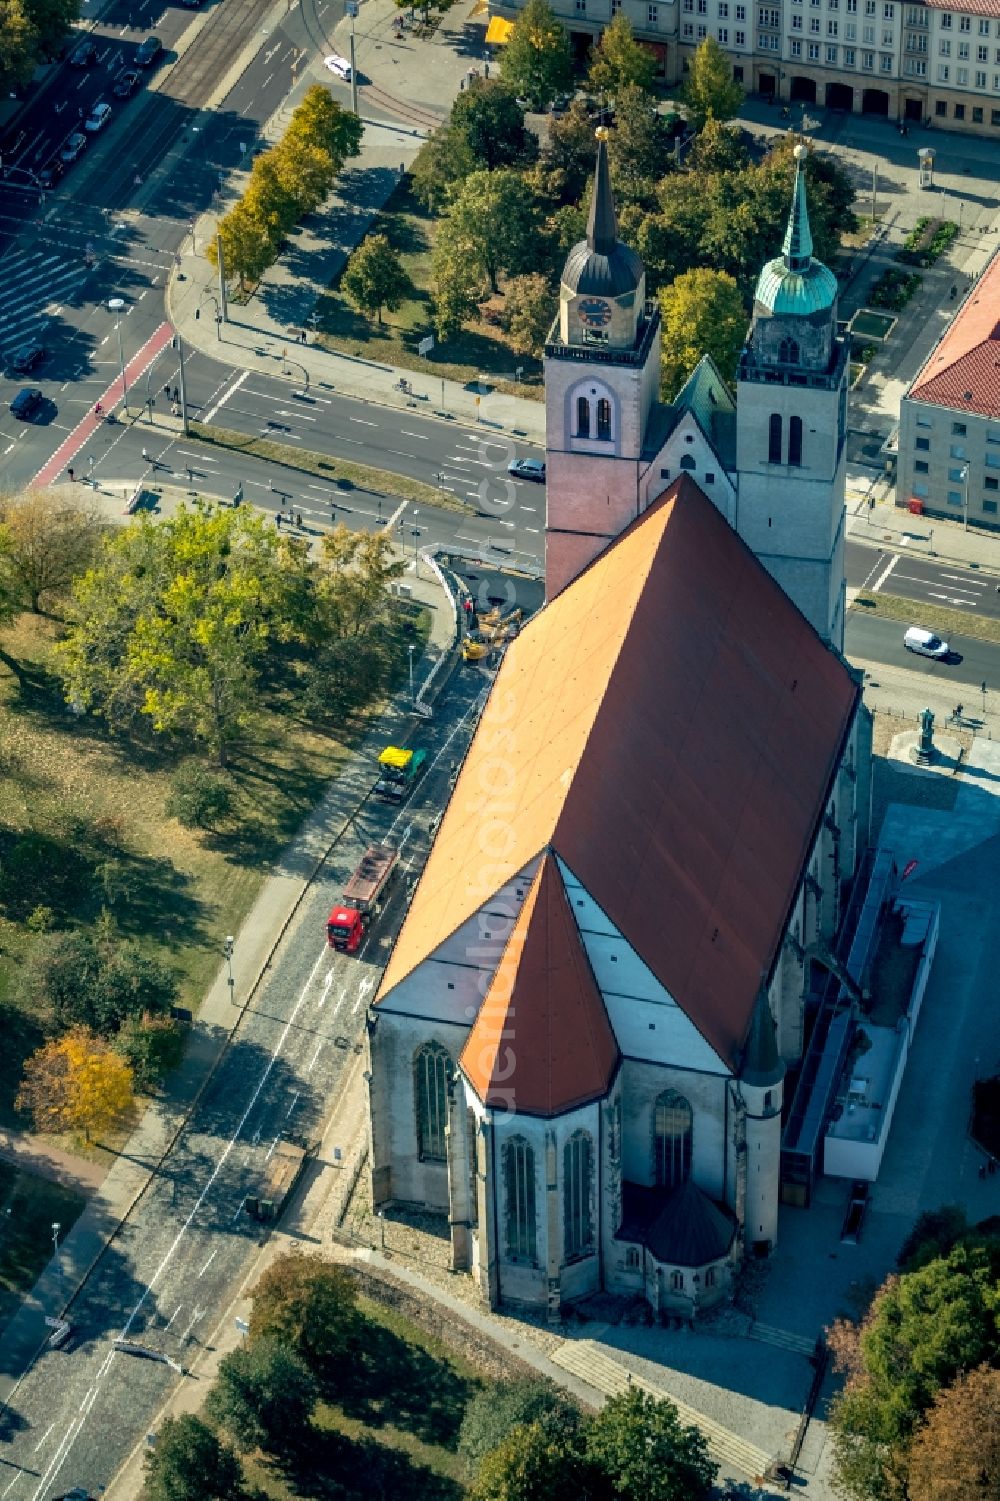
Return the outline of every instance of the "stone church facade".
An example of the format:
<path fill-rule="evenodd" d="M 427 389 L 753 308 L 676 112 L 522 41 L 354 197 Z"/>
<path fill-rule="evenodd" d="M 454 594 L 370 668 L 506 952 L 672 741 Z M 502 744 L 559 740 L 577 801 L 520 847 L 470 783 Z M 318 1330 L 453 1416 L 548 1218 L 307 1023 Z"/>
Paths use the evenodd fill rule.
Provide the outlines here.
<path fill-rule="evenodd" d="M 836 281 L 813 258 L 800 162 L 783 253 L 762 271 L 735 399 L 706 359 L 670 407 L 658 402 L 659 320 L 638 257 L 618 240 L 603 141 L 587 238 L 568 255 L 557 320 L 546 353 L 547 445 L 546 604 L 508 649 L 368 1018 L 368 1070 L 373 1204 L 437 1210 L 449 1220 L 453 1266 L 475 1275 L 485 1300 L 549 1311 L 599 1290 L 644 1297 L 658 1313 L 689 1317 L 727 1295 L 742 1257 L 770 1254 L 777 1241 L 784 1071 L 801 1056 L 811 950 L 832 935 L 864 841 L 863 771 L 870 745 L 858 685 L 842 657 L 846 351 L 836 332 Z"/>

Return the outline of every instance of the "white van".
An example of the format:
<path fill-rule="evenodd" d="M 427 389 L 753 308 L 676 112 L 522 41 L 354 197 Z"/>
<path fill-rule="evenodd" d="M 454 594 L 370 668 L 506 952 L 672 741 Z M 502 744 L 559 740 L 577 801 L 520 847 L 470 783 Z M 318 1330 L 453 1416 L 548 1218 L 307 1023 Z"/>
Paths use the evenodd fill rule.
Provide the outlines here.
<path fill-rule="evenodd" d="M 911 627 L 906 630 L 904 637 L 904 645 L 906 649 L 920 655 L 937 659 L 946 658 L 949 654 L 949 648 L 948 643 L 926 629 L 915 627 Z"/>
<path fill-rule="evenodd" d="M 337 54 L 331 54 L 324 59 L 324 66 L 337 77 L 346 82 L 350 82 L 352 78 L 352 71 L 350 61 Z"/>

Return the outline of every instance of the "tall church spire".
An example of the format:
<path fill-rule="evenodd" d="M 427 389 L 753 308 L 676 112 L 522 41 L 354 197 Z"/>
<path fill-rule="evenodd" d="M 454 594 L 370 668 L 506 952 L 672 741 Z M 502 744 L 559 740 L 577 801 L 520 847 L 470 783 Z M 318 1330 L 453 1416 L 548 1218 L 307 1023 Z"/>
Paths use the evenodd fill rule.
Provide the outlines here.
<path fill-rule="evenodd" d="M 789 272 L 802 273 L 808 270 L 812 258 L 813 244 L 808 215 L 806 187 L 803 165 L 808 155 L 807 149 L 801 144 L 794 149 L 795 169 L 792 203 L 783 245 L 784 262 Z"/>
<path fill-rule="evenodd" d="M 606 141 L 607 131 L 603 126 L 597 130 L 598 144 L 594 190 L 592 198 L 587 229 L 587 244 L 591 252 L 603 256 L 611 256 L 618 242 L 617 226 L 611 184 Z"/>

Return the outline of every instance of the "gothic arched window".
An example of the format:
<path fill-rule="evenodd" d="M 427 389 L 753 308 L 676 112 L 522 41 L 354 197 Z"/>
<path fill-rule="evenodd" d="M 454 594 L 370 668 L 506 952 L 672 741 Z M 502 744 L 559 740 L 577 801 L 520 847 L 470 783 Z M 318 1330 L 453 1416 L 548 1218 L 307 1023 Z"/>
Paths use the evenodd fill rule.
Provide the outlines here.
<path fill-rule="evenodd" d="M 598 440 L 610 440 L 612 436 L 611 402 L 606 398 L 602 398 L 597 401 L 596 422 Z"/>
<path fill-rule="evenodd" d="M 577 400 L 577 436 L 585 438 L 590 437 L 590 404 L 587 396 L 579 396 Z"/>
<path fill-rule="evenodd" d="M 688 454 L 683 454 L 679 462 L 681 470 L 692 471 L 696 469 L 696 461 L 692 455 Z"/>
<path fill-rule="evenodd" d="M 803 430 L 802 419 L 797 416 L 792 416 L 789 421 L 788 465 L 800 465 L 802 461 L 802 436 Z"/>
<path fill-rule="evenodd" d="M 454 1066 L 448 1052 L 441 1044 L 430 1042 L 419 1048 L 414 1057 L 414 1088 L 419 1159 L 423 1161 L 444 1161 L 446 1157 L 447 1095 L 448 1085 L 454 1074 Z"/>
<path fill-rule="evenodd" d="M 781 464 L 782 436 L 782 418 L 780 414 L 772 413 L 769 419 L 769 433 L 768 462 L 774 464 Z"/>
<path fill-rule="evenodd" d="M 675 1188 L 687 1180 L 690 1174 L 692 1150 L 692 1110 L 688 1100 L 671 1089 L 658 1097 L 654 1107 L 654 1179 L 657 1186 Z"/>
<path fill-rule="evenodd" d="M 563 1206 L 565 1255 L 566 1261 L 592 1253 L 593 1248 L 593 1232 L 591 1204 L 593 1149 L 592 1139 L 588 1132 L 577 1130 L 564 1145 Z"/>
<path fill-rule="evenodd" d="M 798 363 L 800 356 L 800 349 L 799 345 L 795 340 L 789 339 L 784 339 L 780 342 L 779 349 L 779 362 L 786 364 L 794 364 Z"/>
<path fill-rule="evenodd" d="M 506 1213 L 506 1258 L 513 1261 L 534 1261 L 536 1253 L 535 1178 L 534 1150 L 525 1138 L 516 1135 L 506 1143 L 503 1150 L 503 1161 Z"/>

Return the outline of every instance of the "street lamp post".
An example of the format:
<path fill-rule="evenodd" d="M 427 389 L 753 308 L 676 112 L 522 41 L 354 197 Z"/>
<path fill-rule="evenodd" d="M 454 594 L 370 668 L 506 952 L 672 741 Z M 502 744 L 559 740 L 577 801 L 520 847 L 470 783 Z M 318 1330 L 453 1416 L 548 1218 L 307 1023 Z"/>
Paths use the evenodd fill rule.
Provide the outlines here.
<path fill-rule="evenodd" d="M 962 468 L 961 473 L 963 484 L 963 530 L 967 532 L 968 528 L 969 514 L 969 465 L 967 462 Z"/>
<path fill-rule="evenodd" d="M 412 530 L 414 549 L 414 572 L 416 577 L 419 571 L 418 564 L 418 540 L 420 533 L 417 521 L 419 513 L 418 509 L 415 509 L 412 514 Z"/>
<path fill-rule="evenodd" d="M 234 992 L 235 982 L 233 974 L 232 963 L 235 941 L 233 935 L 226 936 L 224 947 L 224 955 L 227 961 L 228 969 L 228 983 L 231 1003 L 235 1003 L 235 996 Z"/>
<path fill-rule="evenodd" d="M 125 306 L 124 299 L 117 297 L 109 299 L 107 306 L 115 315 L 115 324 L 118 342 L 122 383 L 123 404 L 125 415 L 129 416 L 127 383 L 123 349 L 123 345 L 121 329 L 121 314 Z"/>
<path fill-rule="evenodd" d="M 409 664 L 409 688 L 411 705 L 415 702 L 414 695 L 414 686 L 413 663 L 415 647 L 413 643 L 408 644 Z"/>
<path fill-rule="evenodd" d="M 354 114 L 358 115 L 358 94 L 356 60 L 355 27 L 355 19 L 358 13 L 358 0 L 348 0 L 346 8 L 351 20 L 350 43 L 351 89 L 351 109 Z"/>
<path fill-rule="evenodd" d="M 61 1222 L 52 1222 L 51 1226 L 53 1246 L 53 1254 L 58 1256 L 59 1244 L 59 1237 L 61 1229 Z"/>

